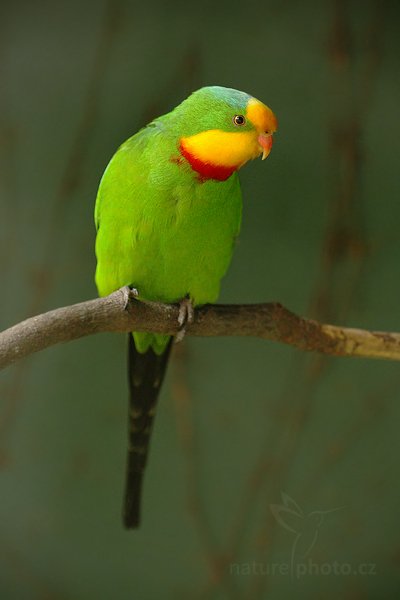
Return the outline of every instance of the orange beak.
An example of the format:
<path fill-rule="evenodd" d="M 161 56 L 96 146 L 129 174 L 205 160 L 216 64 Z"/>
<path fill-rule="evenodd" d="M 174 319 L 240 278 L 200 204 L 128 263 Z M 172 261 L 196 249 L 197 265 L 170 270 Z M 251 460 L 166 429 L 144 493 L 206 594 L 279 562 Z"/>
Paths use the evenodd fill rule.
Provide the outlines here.
<path fill-rule="evenodd" d="M 273 143 L 273 139 L 272 134 L 268 133 L 263 133 L 258 136 L 258 142 L 262 149 L 262 160 L 265 160 L 270 153 L 272 148 Z"/>
<path fill-rule="evenodd" d="M 258 134 L 257 140 L 260 148 L 260 154 L 262 151 L 262 160 L 265 160 L 270 153 L 272 148 L 273 140 L 272 135 L 277 129 L 277 120 L 274 114 L 270 108 L 254 98 L 251 98 L 248 103 L 246 113 L 247 118 L 251 121 Z"/>

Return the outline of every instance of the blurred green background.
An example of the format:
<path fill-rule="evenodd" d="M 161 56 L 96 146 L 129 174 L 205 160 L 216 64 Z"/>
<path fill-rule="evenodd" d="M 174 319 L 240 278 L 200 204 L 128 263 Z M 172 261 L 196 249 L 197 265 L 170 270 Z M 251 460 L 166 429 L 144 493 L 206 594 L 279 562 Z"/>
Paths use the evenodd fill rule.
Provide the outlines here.
<path fill-rule="evenodd" d="M 103 334 L 49 349 L 2 372 L 0 379 L 0 600 L 175 599 L 397 598 L 400 589 L 399 486 L 398 470 L 400 401 L 398 364 L 371 360 L 326 358 L 255 339 L 187 339 L 175 354 L 161 398 L 146 478 L 142 529 L 124 532 L 120 519 L 125 468 L 127 391 L 125 367 L 125 336 Z M 154 116 L 168 111 L 201 85 L 218 84 L 248 91 L 274 108 L 280 124 L 272 154 L 264 164 L 257 160 L 241 171 L 245 219 L 231 268 L 223 283 L 222 302 L 279 301 L 297 313 L 334 323 L 390 331 L 400 330 L 400 206 L 399 202 L 400 8 L 398 1 L 280 1 L 215 2 L 109 1 L 30 2 L 2 0 L 0 7 L 0 203 L 1 327 L 6 327 L 34 313 L 94 297 L 93 209 L 98 183 L 107 162 L 119 144 Z"/>

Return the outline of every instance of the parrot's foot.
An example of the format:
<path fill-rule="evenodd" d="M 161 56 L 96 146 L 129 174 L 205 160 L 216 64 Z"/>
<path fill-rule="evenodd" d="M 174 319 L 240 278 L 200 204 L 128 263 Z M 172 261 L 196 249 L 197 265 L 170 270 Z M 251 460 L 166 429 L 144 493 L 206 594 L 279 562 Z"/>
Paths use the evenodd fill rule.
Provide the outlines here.
<path fill-rule="evenodd" d="M 186 332 L 186 326 L 191 324 L 194 320 L 194 308 L 192 302 L 188 296 L 180 301 L 178 318 L 178 322 L 180 326 L 179 330 L 175 337 L 175 342 L 177 343 L 182 341 L 185 336 Z"/>
<path fill-rule="evenodd" d="M 131 298 L 138 298 L 139 294 L 137 289 L 129 286 L 124 286 L 126 287 L 123 287 L 121 291 L 122 291 L 124 298 L 124 310 L 126 310 L 129 304 Z"/>

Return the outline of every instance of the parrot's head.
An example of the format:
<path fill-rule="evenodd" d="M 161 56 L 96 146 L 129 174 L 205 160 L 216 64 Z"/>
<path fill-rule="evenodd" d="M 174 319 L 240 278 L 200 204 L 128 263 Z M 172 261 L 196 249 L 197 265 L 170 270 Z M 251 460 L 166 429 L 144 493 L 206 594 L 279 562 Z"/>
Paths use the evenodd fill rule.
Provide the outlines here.
<path fill-rule="evenodd" d="M 277 128 L 277 119 L 270 108 L 255 98 L 246 93 L 233 89 L 216 86 L 200 88 L 175 109 L 176 125 L 181 133 L 178 142 L 180 153 L 203 179 L 225 180 L 249 160 L 261 156 L 263 160 L 269 155 L 272 147 L 272 137 Z"/>

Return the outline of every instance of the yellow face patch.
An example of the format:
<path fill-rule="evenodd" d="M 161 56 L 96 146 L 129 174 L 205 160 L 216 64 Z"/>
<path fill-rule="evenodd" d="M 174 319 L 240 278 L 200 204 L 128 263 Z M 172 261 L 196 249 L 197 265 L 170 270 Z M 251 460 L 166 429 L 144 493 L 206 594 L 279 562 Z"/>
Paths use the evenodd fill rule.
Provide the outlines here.
<path fill-rule="evenodd" d="M 216 129 L 214 130 L 208 130 L 192 136 L 181 139 L 181 144 L 186 152 L 202 162 L 227 167 L 239 167 L 249 160 L 255 158 L 260 155 L 261 149 L 257 141 L 257 136 L 254 131 L 234 132 L 226 132 Z"/>
<path fill-rule="evenodd" d="M 210 165 L 235 169 L 239 168 L 249 160 L 256 158 L 262 153 L 265 146 L 259 139 L 259 135 L 272 134 L 277 130 L 276 117 L 269 107 L 252 97 L 247 104 L 245 116 L 247 121 L 253 125 L 255 130 L 226 132 L 219 129 L 208 130 L 188 137 L 184 137 L 180 139 L 181 153 L 193 164 Z"/>
<path fill-rule="evenodd" d="M 248 103 L 246 111 L 246 117 L 260 133 L 263 132 L 274 133 L 277 128 L 277 121 L 275 116 L 271 109 L 267 106 L 254 98 L 251 98 Z"/>

